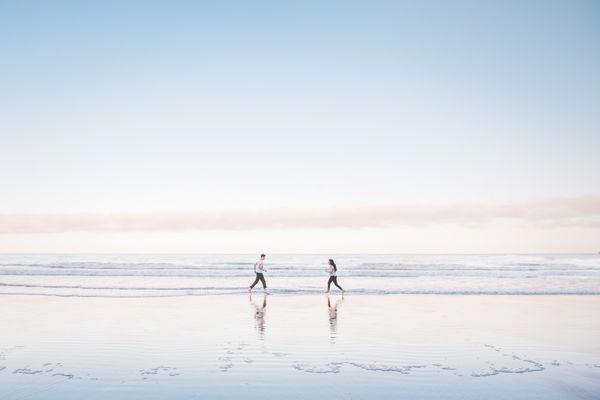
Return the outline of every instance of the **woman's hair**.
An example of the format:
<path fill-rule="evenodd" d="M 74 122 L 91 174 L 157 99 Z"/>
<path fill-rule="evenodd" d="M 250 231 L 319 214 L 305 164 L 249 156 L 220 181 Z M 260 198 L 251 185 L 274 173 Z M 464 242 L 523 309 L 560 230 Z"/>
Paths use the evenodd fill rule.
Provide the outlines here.
<path fill-rule="evenodd" d="M 337 271 L 337 268 L 335 263 L 333 259 L 329 259 L 329 263 L 332 267 L 333 265 L 334 271 Z"/>

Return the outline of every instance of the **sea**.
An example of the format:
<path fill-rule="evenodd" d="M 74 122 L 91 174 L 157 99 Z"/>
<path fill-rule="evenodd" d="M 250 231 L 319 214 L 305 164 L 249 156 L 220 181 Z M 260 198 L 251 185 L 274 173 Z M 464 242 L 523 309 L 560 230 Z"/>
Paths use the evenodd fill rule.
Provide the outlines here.
<path fill-rule="evenodd" d="M 348 293 L 374 295 L 422 294 L 441 295 L 600 295 L 600 254 L 488 254 L 484 255 L 352 254 L 269 254 L 265 261 L 267 285 L 271 294 L 315 294 L 324 292 L 328 280 L 327 263 L 329 258 L 334 259 L 338 268 L 338 281 Z M 131 297 L 194 296 L 245 293 L 254 279 L 253 264 L 259 259 L 257 254 L 4 254 L 0 258 L 0 294 L 23 295 L 89 297 Z M 260 283 L 254 290 L 263 291 Z"/>

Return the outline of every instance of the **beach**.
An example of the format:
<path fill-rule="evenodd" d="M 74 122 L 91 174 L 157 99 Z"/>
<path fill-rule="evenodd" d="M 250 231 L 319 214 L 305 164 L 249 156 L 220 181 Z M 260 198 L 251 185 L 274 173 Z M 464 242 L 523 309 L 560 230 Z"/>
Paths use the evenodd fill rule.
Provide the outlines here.
<path fill-rule="evenodd" d="M 0 398 L 8 400 L 25 399 L 204 399 L 251 398 L 422 399 L 444 398 L 451 399 L 598 399 L 600 391 L 600 296 L 446 295 L 264 295 L 257 293 L 251 296 L 241 294 L 174 297 L 144 297 L 128 298 L 1 295 L 0 326 Z"/>
<path fill-rule="evenodd" d="M 0 110 L 0 400 L 600 400 L 600 17 L 600 1 L 258 1 L 31 1 L 0 1 Z"/>

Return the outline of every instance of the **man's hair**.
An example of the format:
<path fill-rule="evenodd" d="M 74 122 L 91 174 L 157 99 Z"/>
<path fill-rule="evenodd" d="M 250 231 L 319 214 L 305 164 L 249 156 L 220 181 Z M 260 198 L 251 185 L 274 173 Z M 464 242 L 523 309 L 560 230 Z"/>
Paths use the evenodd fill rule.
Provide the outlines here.
<path fill-rule="evenodd" d="M 266 257 L 266 255 L 265 254 L 261 254 L 260 257 Z"/>

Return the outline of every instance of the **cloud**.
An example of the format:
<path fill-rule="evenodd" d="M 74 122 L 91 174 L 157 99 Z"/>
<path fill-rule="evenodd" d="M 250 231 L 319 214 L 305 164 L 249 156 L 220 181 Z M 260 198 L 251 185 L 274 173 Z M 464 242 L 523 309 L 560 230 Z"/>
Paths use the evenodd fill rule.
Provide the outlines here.
<path fill-rule="evenodd" d="M 510 220 L 533 224 L 542 227 L 557 227 L 572 226 L 600 228 L 600 196 L 584 196 L 586 197 L 563 198 L 540 201 L 492 204 L 480 203 L 468 203 L 443 205 L 428 204 L 367 206 L 300 209 L 276 209 L 256 211 L 239 211 L 223 212 L 199 211 L 174 213 L 104 214 L 85 213 L 69 214 L 0 214 L 0 233 L 7 234 L 30 233 L 97 232 L 177 232 L 197 230 L 246 230 L 288 228 L 366 228 L 423 225 L 453 224 L 470 226 L 488 223 L 498 220 Z"/>

